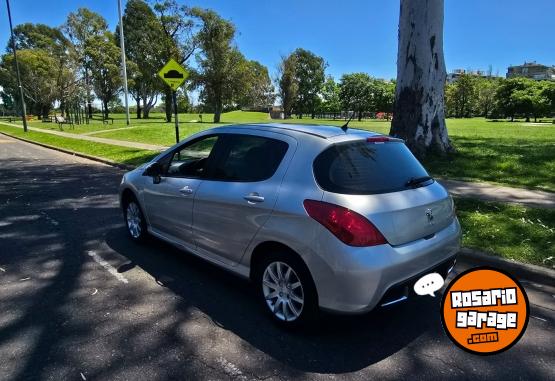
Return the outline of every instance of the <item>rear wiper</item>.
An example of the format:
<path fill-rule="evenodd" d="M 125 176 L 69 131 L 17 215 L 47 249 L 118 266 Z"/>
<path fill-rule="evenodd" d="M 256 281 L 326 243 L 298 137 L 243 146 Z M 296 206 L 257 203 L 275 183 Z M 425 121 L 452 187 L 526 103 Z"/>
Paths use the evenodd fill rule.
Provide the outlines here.
<path fill-rule="evenodd" d="M 422 177 L 412 178 L 405 183 L 406 188 L 407 187 L 411 187 L 415 188 L 428 181 L 433 180 L 433 178 L 429 176 L 424 176 Z"/>

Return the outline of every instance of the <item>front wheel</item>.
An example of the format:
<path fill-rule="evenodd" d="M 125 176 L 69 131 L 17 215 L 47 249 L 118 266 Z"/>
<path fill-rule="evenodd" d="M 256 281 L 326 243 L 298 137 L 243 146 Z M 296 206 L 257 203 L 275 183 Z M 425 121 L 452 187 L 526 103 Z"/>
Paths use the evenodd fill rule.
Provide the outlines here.
<path fill-rule="evenodd" d="M 146 238 L 147 232 L 145 219 L 140 207 L 136 200 L 132 199 L 133 200 L 128 201 L 124 209 L 124 215 L 128 233 L 131 238 L 135 241 L 142 241 Z"/>
<path fill-rule="evenodd" d="M 298 326 L 314 319 L 317 313 L 317 296 L 313 281 L 305 265 L 301 260 L 291 256 L 278 254 L 271 255 L 265 259 L 259 268 L 257 280 L 257 285 L 261 292 L 261 296 L 266 308 L 277 323 L 283 326 L 290 327 Z"/>

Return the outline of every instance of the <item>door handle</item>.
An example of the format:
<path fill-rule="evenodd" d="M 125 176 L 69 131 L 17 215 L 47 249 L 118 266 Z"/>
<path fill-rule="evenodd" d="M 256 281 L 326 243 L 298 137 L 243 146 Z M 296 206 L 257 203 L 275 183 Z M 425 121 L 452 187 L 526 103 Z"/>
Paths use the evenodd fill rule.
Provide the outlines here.
<path fill-rule="evenodd" d="M 180 193 L 184 195 L 189 195 L 193 193 L 193 189 L 188 186 L 185 186 L 179 190 Z"/>
<path fill-rule="evenodd" d="M 257 192 L 253 192 L 243 197 L 249 204 L 259 203 L 264 202 L 264 197 L 259 195 Z"/>

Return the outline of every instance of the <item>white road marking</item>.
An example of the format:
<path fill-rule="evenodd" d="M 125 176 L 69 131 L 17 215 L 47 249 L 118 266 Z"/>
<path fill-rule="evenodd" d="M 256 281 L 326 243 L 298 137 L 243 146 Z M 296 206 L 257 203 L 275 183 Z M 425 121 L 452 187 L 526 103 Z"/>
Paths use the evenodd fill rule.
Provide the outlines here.
<path fill-rule="evenodd" d="M 531 317 L 541 321 L 547 322 L 547 320 L 542 318 L 531 315 Z"/>
<path fill-rule="evenodd" d="M 20 281 L 26 281 L 30 279 L 30 277 L 28 277 L 20 279 Z"/>
<path fill-rule="evenodd" d="M 88 255 L 91 257 L 99 264 L 111 274 L 123 283 L 127 284 L 128 280 L 112 266 L 96 253 L 97 252 L 92 251 L 88 251 Z"/>
<path fill-rule="evenodd" d="M 3 268 L 1 267 L 0 267 L 0 271 L 5 272 L 7 271 Z"/>
<path fill-rule="evenodd" d="M 82 379 L 82 380 L 86 381 L 86 379 L 85 375 L 81 372 L 80 371 L 80 375 Z"/>

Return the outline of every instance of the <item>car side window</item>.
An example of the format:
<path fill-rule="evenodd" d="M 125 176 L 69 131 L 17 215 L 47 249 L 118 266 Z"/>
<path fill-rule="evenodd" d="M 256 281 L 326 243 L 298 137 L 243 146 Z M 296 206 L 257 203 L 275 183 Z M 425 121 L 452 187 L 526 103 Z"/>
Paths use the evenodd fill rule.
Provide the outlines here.
<path fill-rule="evenodd" d="M 212 136 L 199 140 L 197 140 L 180 148 L 174 152 L 167 166 L 166 173 L 167 177 L 184 177 L 197 178 L 202 177 L 206 173 L 208 160 L 218 140 L 218 136 Z"/>
<path fill-rule="evenodd" d="M 280 140 L 258 136 L 248 135 L 234 134 L 229 136 L 220 160 L 216 163 L 213 173 L 211 177 L 215 180 L 241 182 L 255 182 L 265 180 L 273 176 L 288 149 L 288 144 Z"/>

